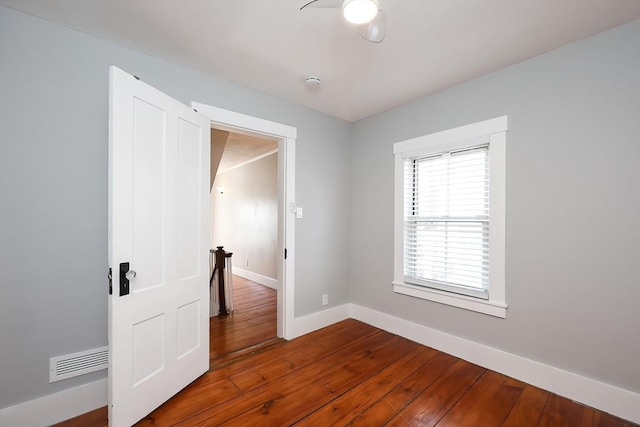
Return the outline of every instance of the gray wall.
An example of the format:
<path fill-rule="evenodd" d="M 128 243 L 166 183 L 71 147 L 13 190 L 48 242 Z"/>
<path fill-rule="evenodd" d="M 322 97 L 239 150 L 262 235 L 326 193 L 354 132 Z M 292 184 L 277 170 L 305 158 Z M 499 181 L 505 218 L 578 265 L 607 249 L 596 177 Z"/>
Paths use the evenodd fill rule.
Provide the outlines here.
<path fill-rule="evenodd" d="M 351 253 L 351 301 L 389 314 L 627 389 L 639 393 L 640 389 L 640 25 L 636 21 L 354 124 L 351 151 L 352 166 Z M 506 244 L 507 316 L 505 320 L 393 293 L 391 285 L 393 274 L 393 165 L 392 146 L 394 142 L 503 115 L 509 115 L 507 154 Z"/>
<path fill-rule="evenodd" d="M 350 222 L 344 207 L 349 205 L 348 156 L 349 124 L 345 122 L 246 88 L 61 27 L 0 6 L 0 408 L 5 407 L 104 377 L 105 371 L 52 384 L 48 384 L 48 361 L 50 357 L 107 345 L 107 173 L 108 65 L 116 65 L 186 104 L 193 100 L 297 127 L 296 168 L 296 195 L 299 205 L 305 207 L 305 218 L 297 222 L 295 315 L 299 316 L 321 310 L 321 294 L 330 293 L 332 306 L 348 302 L 345 279 L 348 275 L 348 241 L 344 240 Z M 318 267 L 319 258 L 332 267 Z"/>
<path fill-rule="evenodd" d="M 211 247 L 224 246 L 226 251 L 233 252 L 232 262 L 233 268 L 239 268 L 277 280 L 278 228 L 278 190 L 277 186 L 278 154 L 274 153 L 243 166 L 217 174 L 211 194 Z M 221 195 L 216 187 L 223 187 L 225 191 Z"/>

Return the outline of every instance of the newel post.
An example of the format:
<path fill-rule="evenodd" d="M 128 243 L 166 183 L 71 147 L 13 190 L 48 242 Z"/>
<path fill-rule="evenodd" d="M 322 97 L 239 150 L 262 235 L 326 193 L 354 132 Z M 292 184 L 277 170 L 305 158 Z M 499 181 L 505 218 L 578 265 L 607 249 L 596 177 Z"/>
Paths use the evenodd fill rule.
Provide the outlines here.
<path fill-rule="evenodd" d="M 224 279 L 225 275 L 224 273 L 225 265 L 226 253 L 223 248 L 223 246 L 217 246 L 217 250 L 215 252 L 215 268 L 218 272 L 218 277 L 219 283 L 218 287 L 219 297 L 219 307 L 220 305 L 219 315 L 228 315 L 226 304 L 225 287 Z"/>

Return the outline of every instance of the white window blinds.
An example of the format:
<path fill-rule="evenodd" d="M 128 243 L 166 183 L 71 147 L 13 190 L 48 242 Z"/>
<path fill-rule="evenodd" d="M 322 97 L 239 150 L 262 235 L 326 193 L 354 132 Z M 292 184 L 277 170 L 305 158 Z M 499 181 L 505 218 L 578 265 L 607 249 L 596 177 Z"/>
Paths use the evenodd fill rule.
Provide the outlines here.
<path fill-rule="evenodd" d="M 488 298 L 489 262 L 489 158 L 488 145 L 474 147 L 404 159 L 404 280 L 410 283 L 481 298 Z"/>

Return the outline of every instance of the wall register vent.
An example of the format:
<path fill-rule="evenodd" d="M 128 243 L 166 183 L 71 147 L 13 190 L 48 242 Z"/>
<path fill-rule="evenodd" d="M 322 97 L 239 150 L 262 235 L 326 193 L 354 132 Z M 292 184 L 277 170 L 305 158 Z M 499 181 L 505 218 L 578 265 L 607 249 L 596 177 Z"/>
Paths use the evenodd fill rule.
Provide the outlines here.
<path fill-rule="evenodd" d="M 53 382 L 70 378 L 108 368 L 108 347 L 94 349 L 66 355 L 54 357 L 50 358 L 50 383 Z"/>

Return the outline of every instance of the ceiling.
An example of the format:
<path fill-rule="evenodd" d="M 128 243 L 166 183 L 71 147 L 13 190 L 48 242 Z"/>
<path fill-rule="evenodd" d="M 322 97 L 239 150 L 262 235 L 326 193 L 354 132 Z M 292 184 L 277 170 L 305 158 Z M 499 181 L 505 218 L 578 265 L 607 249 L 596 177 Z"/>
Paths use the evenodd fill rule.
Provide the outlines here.
<path fill-rule="evenodd" d="M 218 174 L 247 162 L 264 156 L 268 153 L 270 153 L 277 149 L 277 141 L 238 133 L 230 132 L 228 136 L 220 163 L 218 167 Z"/>
<path fill-rule="evenodd" d="M 387 38 L 380 44 L 368 43 L 359 36 L 355 27 L 344 20 L 339 9 L 309 7 L 299 10 L 308 0 L 46 0 L 0 0 L 0 4 L 109 40 L 147 54 L 180 63 L 238 84 L 350 121 L 355 121 L 403 104 L 635 19 L 640 18 L 640 0 L 380 0 L 381 8 L 388 12 Z M 315 91 L 304 86 L 304 77 L 318 75 L 323 83 Z"/>

